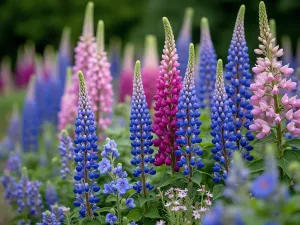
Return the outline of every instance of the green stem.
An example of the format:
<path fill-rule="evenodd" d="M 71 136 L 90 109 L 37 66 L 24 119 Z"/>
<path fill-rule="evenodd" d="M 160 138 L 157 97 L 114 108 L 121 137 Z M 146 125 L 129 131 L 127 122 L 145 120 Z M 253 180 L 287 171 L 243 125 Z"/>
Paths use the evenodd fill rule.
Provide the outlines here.
<path fill-rule="evenodd" d="M 122 221 L 120 220 L 122 219 L 121 216 L 120 203 L 119 199 L 119 195 L 117 193 L 116 197 L 117 201 L 117 210 L 118 224 L 122 225 L 121 224 Z"/>
<path fill-rule="evenodd" d="M 276 125 L 277 135 L 277 142 L 278 142 L 277 144 L 280 157 L 280 159 L 283 158 L 284 150 L 282 146 L 282 133 L 281 122 Z M 273 97 L 274 101 L 275 111 L 276 114 L 280 114 L 280 109 L 278 101 L 278 95 L 276 94 L 275 93 Z"/>

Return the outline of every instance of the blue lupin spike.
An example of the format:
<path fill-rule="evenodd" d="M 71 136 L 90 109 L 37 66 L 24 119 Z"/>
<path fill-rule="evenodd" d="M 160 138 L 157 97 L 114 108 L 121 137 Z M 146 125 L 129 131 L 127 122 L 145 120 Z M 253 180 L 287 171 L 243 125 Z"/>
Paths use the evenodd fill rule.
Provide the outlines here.
<path fill-rule="evenodd" d="M 199 138 L 201 121 L 199 119 L 200 115 L 199 110 L 200 105 L 196 96 L 195 84 L 194 80 L 195 60 L 194 45 L 190 43 L 189 49 L 189 53 L 188 64 L 185 76 L 183 85 L 178 102 L 178 111 L 176 115 L 178 119 L 177 125 L 179 128 L 176 134 L 180 137 L 176 141 L 180 149 L 176 151 L 176 155 L 181 155 L 180 161 L 178 161 L 177 165 L 184 168 L 184 174 L 189 177 L 190 183 L 192 178 L 194 167 L 199 169 L 205 167 L 200 157 L 204 153 L 198 146 L 202 141 L 200 137 Z"/>
<path fill-rule="evenodd" d="M 225 89 L 229 99 L 232 106 L 232 114 L 234 118 L 234 122 L 236 137 L 237 137 L 236 142 L 237 148 L 241 151 L 244 158 L 250 161 L 254 158 L 248 153 L 254 148 L 248 143 L 254 139 L 254 137 L 249 129 L 253 119 L 251 112 L 252 108 L 250 101 L 251 94 L 250 87 L 252 77 L 249 71 L 249 60 L 248 49 L 245 38 L 244 27 L 244 21 L 245 7 L 246 6 L 242 5 L 237 16 L 236 22 L 231 43 L 229 48 L 228 53 L 229 54 L 227 58 L 228 62 L 225 67 L 226 71 L 225 78 L 227 81 Z"/>
<path fill-rule="evenodd" d="M 216 81 L 214 94 L 211 105 L 211 134 L 213 137 L 212 142 L 214 146 L 211 150 L 214 156 L 216 162 L 213 168 L 214 174 L 213 181 L 218 182 L 222 179 L 226 179 L 228 172 L 231 158 L 233 151 L 237 149 L 235 144 L 236 138 L 234 131 L 234 127 L 232 113 L 231 109 L 227 95 L 225 91 L 223 73 L 223 64 L 221 59 L 218 60 Z"/>
<path fill-rule="evenodd" d="M 74 202 L 74 207 L 81 207 L 79 213 L 81 217 L 85 217 L 86 215 L 91 218 L 95 215 L 95 211 L 97 208 L 97 203 L 101 200 L 98 196 L 99 188 L 96 189 L 91 187 L 98 186 L 98 185 L 95 181 L 99 178 L 100 174 L 97 169 L 98 167 L 97 161 L 98 159 L 97 150 L 98 152 L 96 129 L 94 115 L 92 111 L 84 78 L 82 72 L 78 72 L 79 82 L 79 95 L 78 112 L 75 123 L 75 137 L 74 141 L 75 145 L 75 150 L 74 148 L 75 155 L 74 159 L 77 165 L 74 177 L 75 184 L 73 190 L 76 196 L 76 200 Z"/>
<path fill-rule="evenodd" d="M 147 181 L 147 177 L 156 173 L 153 167 L 154 157 L 153 158 L 152 139 L 153 137 L 151 133 L 152 129 L 151 128 L 151 118 L 146 100 L 141 77 L 141 70 L 140 61 L 137 61 L 135 67 L 133 86 L 133 92 L 131 106 L 130 123 L 130 127 L 132 152 L 132 156 L 131 164 L 137 167 L 133 172 L 133 176 L 137 177 L 141 176 L 141 181 L 136 182 L 136 183 L 133 187 L 138 193 L 142 191 L 145 198 L 148 191 L 154 188 Z"/>
<path fill-rule="evenodd" d="M 216 78 L 216 68 L 217 62 L 216 55 L 213 44 L 211 39 L 209 27 L 208 20 L 207 18 L 201 18 L 201 33 L 200 46 L 199 68 L 197 90 L 197 95 L 199 102 L 201 108 L 210 107 L 210 103 L 213 96 L 214 87 Z"/>

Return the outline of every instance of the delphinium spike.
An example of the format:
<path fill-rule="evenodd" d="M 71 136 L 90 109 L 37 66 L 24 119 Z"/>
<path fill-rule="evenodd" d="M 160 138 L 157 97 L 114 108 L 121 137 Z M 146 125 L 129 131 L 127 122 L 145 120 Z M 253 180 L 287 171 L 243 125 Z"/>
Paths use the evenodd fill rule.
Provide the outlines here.
<path fill-rule="evenodd" d="M 22 145 L 23 151 L 28 152 L 32 151 L 35 152 L 38 150 L 38 121 L 37 106 L 35 98 L 35 87 L 34 89 L 35 81 L 35 77 L 32 77 L 29 84 L 28 88 L 27 93 L 23 107 L 22 124 Z"/>
<path fill-rule="evenodd" d="M 75 119 L 77 111 L 78 93 L 78 77 L 77 75 L 79 71 L 82 71 L 85 76 L 87 75 L 88 66 L 89 62 L 89 58 L 92 56 L 95 51 L 96 44 L 95 44 L 93 16 L 94 5 L 91 1 L 87 5 L 85 15 L 82 34 L 75 49 L 75 64 L 73 67 L 73 76 L 72 83 L 67 89 L 64 95 L 68 95 L 70 100 L 68 100 L 73 102 L 68 107 L 62 107 L 60 113 L 60 114 L 68 116 L 63 117 L 63 121 L 59 121 L 59 127 L 61 130 L 66 128 L 67 125 L 73 123 Z"/>
<path fill-rule="evenodd" d="M 294 135 L 300 136 L 300 128 L 299 126 L 300 101 L 297 96 L 289 97 L 288 93 L 296 88 L 296 83 L 287 78 L 292 74 L 294 70 L 289 68 L 289 64 L 282 66 L 282 62 L 277 59 L 283 55 L 283 49 L 279 49 L 278 45 L 274 47 L 275 38 L 272 37 L 269 26 L 264 2 L 260 2 L 259 9 L 259 15 L 260 35 L 258 39 L 261 43 L 259 49 L 255 49 L 255 53 L 263 56 L 257 58 L 257 64 L 251 70 L 256 74 L 255 83 L 251 84 L 251 88 L 254 94 L 251 98 L 251 102 L 255 108 L 251 111 L 255 117 L 254 124 L 250 125 L 250 129 L 259 133 L 255 136 L 259 139 L 270 134 L 271 130 L 270 126 L 274 126 L 276 130 L 276 141 L 280 157 L 283 157 L 284 148 L 283 147 L 283 131 L 287 131 Z M 269 96 L 272 101 L 268 104 L 264 99 L 265 96 Z M 282 76 L 287 77 L 282 79 Z"/>
<path fill-rule="evenodd" d="M 201 18 L 201 27 L 200 52 L 199 75 L 197 87 L 197 92 L 200 105 L 201 108 L 210 107 L 210 102 L 213 96 L 214 87 L 215 83 L 216 75 L 216 68 L 217 62 L 216 55 L 213 44 L 211 39 L 208 20 L 207 18 Z"/>
<path fill-rule="evenodd" d="M 131 107 L 130 123 L 130 127 L 131 137 L 130 135 L 132 149 L 131 153 L 133 157 L 131 161 L 132 165 L 136 166 L 133 172 L 133 177 L 141 177 L 141 181 L 136 182 L 133 188 L 139 193 L 142 192 L 144 197 L 146 197 L 149 190 L 152 190 L 154 186 L 151 186 L 147 179 L 148 175 L 153 175 L 157 172 L 153 169 L 152 165 L 154 161 L 153 154 L 154 150 L 151 148 L 153 144 L 152 139 L 153 137 L 151 133 L 151 119 L 148 108 L 142 82 L 140 66 L 140 61 L 137 61 L 135 67 L 133 86 L 133 91 Z"/>
<path fill-rule="evenodd" d="M 104 47 L 104 25 L 103 21 L 99 21 L 97 31 L 97 43 L 96 50 L 89 59 L 89 61 L 86 79 L 87 87 L 89 91 L 89 95 L 90 101 L 95 118 L 95 122 L 97 126 L 97 131 L 100 132 L 104 131 L 111 122 L 110 115 L 112 113 L 113 95 L 112 83 L 112 78 L 110 70 L 110 64 L 107 59 L 107 54 Z"/>
<path fill-rule="evenodd" d="M 189 44 L 191 43 L 192 29 L 192 24 L 193 14 L 194 12 L 192 8 L 187 8 L 185 11 L 184 19 L 180 32 L 179 36 L 177 40 L 178 58 L 180 74 L 183 78 L 184 76 L 187 68 L 189 53 Z"/>
<path fill-rule="evenodd" d="M 178 57 L 173 32 L 170 24 L 167 18 L 163 17 L 163 23 L 165 31 L 165 42 L 160 69 L 160 74 L 156 84 L 157 90 L 155 97 L 154 96 L 155 102 L 154 110 L 156 111 L 154 115 L 155 115 L 153 127 L 153 132 L 158 136 L 154 141 L 153 139 L 154 146 L 158 147 L 158 152 L 155 156 L 155 160 L 154 165 L 159 166 L 165 164 L 171 166 L 173 172 L 179 170 L 177 162 L 180 158 L 175 155 L 175 152 L 178 148 L 176 141 L 177 137 L 176 133 L 177 129 L 177 121 L 176 114 L 178 110 L 178 100 L 181 88 L 181 79 L 178 68 L 179 64 L 177 61 Z"/>
<path fill-rule="evenodd" d="M 132 76 L 134 69 L 134 45 L 130 43 L 127 43 L 125 47 L 123 61 L 120 75 L 119 94 L 119 102 L 125 102 L 126 96 L 132 96 L 132 90 L 133 76 Z"/>
<path fill-rule="evenodd" d="M 80 207 L 79 215 L 84 218 L 87 214 L 88 217 L 93 217 L 97 208 L 97 204 L 100 200 L 98 193 L 100 188 L 95 180 L 99 178 L 100 174 L 97 170 L 98 166 L 97 161 L 98 157 L 97 152 L 98 151 L 97 142 L 96 128 L 95 124 L 94 117 L 89 99 L 87 90 L 83 74 L 80 72 L 78 73 L 79 81 L 79 93 L 78 114 L 76 118 L 75 127 L 76 127 L 75 132 L 76 134 L 74 142 L 76 146 L 74 150 L 75 154 L 74 160 L 77 164 L 75 173 L 74 177 L 75 183 L 74 192 L 76 195 L 76 199 L 73 206 Z"/>
<path fill-rule="evenodd" d="M 61 132 L 60 139 L 60 143 L 59 148 L 61 159 L 61 175 L 62 179 L 66 179 L 67 177 L 71 175 L 72 176 L 73 169 L 74 153 L 74 148 L 72 139 L 69 136 L 66 130 L 64 130 Z"/>
<path fill-rule="evenodd" d="M 235 142 L 237 138 L 234 132 L 235 127 L 233 122 L 233 118 L 231 108 L 231 104 L 226 93 L 224 85 L 223 70 L 223 65 L 222 60 L 218 60 L 217 66 L 216 81 L 214 94 L 211 105 L 212 109 L 211 118 L 211 134 L 213 137 L 212 142 L 215 146 L 210 151 L 215 155 L 213 157 L 216 161 L 213 168 L 214 174 L 213 181 L 218 182 L 227 178 L 230 162 L 232 155 L 232 151 L 236 150 L 236 146 Z"/>
<path fill-rule="evenodd" d="M 145 48 L 143 62 L 142 74 L 143 78 L 143 85 L 145 93 L 147 103 L 149 108 L 152 108 L 153 103 L 156 90 L 156 82 L 159 75 L 159 61 L 158 57 L 157 48 L 156 37 L 152 35 L 148 35 L 147 37 L 146 35 Z"/>
<path fill-rule="evenodd" d="M 180 161 L 177 162 L 177 165 L 184 168 L 184 175 L 189 176 L 189 182 L 193 181 L 192 180 L 193 172 L 195 168 L 202 169 L 204 165 L 200 157 L 203 153 L 203 152 L 198 145 L 203 140 L 199 137 L 201 121 L 199 119 L 200 115 L 199 110 L 199 104 L 198 100 L 196 96 L 195 84 L 194 80 L 195 78 L 194 74 L 195 68 L 195 56 L 194 45 L 190 43 L 189 51 L 188 64 L 186 72 L 184 79 L 183 85 L 178 102 L 178 112 L 176 113 L 178 129 L 176 133 L 178 137 L 176 141 L 179 147 L 175 152 L 176 155 L 180 157 Z"/>
<path fill-rule="evenodd" d="M 253 115 L 250 113 L 253 108 L 250 102 L 250 99 L 252 95 L 250 89 L 251 81 L 252 77 L 249 71 L 250 66 L 249 61 L 248 49 L 245 38 L 244 27 L 244 21 L 245 7 L 246 6 L 242 5 L 239 10 L 236 21 L 232 39 L 230 45 L 227 58 L 228 62 L 225 67 L 226 71 L 225 75 L 225 79 L 228 81 L 225 87 L 230 103 L 232 106 L 232 115 L 234 119 L 235 132 L 236 136 L 236 142 L 237 148 L 242 152 L 242 156 L 248 160 L 252 160 L 254 158 L 250 155 L 250 151 L 254 148 L 249 144 L 249 141 L 253 141 L 254 137 L 249 129 L 253 119 Z"/>

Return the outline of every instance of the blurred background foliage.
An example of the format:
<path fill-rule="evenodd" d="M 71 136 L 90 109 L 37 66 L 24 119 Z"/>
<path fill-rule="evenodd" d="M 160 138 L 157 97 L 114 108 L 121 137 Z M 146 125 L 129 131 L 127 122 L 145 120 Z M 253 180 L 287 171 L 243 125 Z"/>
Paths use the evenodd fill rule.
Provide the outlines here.
<path fill-rule="evenodd" d="M 106 50 L 111 38 L 116 36 L 121 38 L 123 47 L 129 41 L 135 44 L 137 51 L 136 58 L 141 60 L 145 34 L 152 34 L 157 35 L 159 55 L 164 43 L 164 32 L 161 20 L 163 16 L 169 17 L 176 38 L 178 36 L 185 12 L 185 8 L 190 7 L 194 8 L 193 29 L 193 42 L 197 44 L 200 38 L 200 18 L 206 16 L 209 20 L 212 37 L 218 57 L 225 61 L 237 13 L 241 3 L 246 5 L 245 25 L 246 37 L 250 53 L 251 65 L 255 64 L 253 50 L 258 45 L 258 5 L 260 0 L 94 0 L 94 18 L 95 24 L 101 18 L 105 23 Z M 75 46 L 81 33 L 85 9 L 88 0 L 0 0 L 0 58 L 9 55 L 12 59 L 12 65 L 15 69 L 18 47 L 24 44 L 27 40 L 31 40 L 35 43 L 37 52 L 42 54 L 46 45 L 53 45 L 57 50 L 63 27 L 68 26 L 72 29 L 72 44 Z M 270 18 L 274 18 L 277 23 L 277 35 L 280 41 L 282 35 L 288 34 L 291 38 L 294 51 L 296 46 L 297 39 L 300 35 L 299 25 L 300 21 L 300 0 L 265 0 Z M 0 137 L 4 135 L 13 103 L 17 103 L 21 107 L 25 92 L 15 92 L 8 98 L 0 96 L 0 115 L 2 123 L 0 130 Z"/>
<path fill-rule="evenodd" d="M 195 11 L 193 22 L 193 39 L 194 43 L 199 43 L 199 38 L 200 18 L 204 16 L 209 19 L 212 36 L 214 42 L 218 57 L 225 59 L 230 41 L 237 12 L 241 4 L 246 4 L 246 13 L 245 22 L 246 36 L 249 47 L 249 49 L 253 49 L 257 44 L 258 26 L 258 6 L 259 0 L 163 0 L 94 0 L 95 6 L 95 21 L 103 18 L 106 28 L 106 43 L 112 36 L 119 36 L 123 42 L 131 41 L 135 43 L 138 49 L 143 47 L 144 40 L 144 36 L 151 33 L 157 35 L 159 47 L 163 47 L 163 27 L 161 21 L 162 16 L 167 16 L 172 24 L 175 34 L 178 34 L 186 7 L 193 7 Z M 74 46 L 81 32 L 84 12 L 87 0 L 0 0 L 0 32 L 1 36 L 0 43 L 0 54 L 1 58 L 5 55 L 10 55 L 15 63 L 18 46 L 22 44 L 27 40 L 34 40 L 38 52 L 42 53 L 44 48 L 48 43 L 58 47 L 61 32 L 64 26 L 69 26 L 72 30 L 72 39 Z M 293 46 L 296 46 L 296 40 L 300 34 L 298 27 L 300 20 L 299 14 L 300 6 L 300 0 L 266 0 L 269 17 L 275 19 L 277 23 L 277 33 L 279 37 L 285 34 L 291 35 Z"/>

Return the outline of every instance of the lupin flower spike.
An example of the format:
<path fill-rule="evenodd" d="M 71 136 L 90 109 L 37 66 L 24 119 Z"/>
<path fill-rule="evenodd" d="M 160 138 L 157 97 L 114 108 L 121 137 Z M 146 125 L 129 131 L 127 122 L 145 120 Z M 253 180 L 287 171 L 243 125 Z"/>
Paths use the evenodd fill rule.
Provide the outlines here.
<path fill-rule="evenodd" d="M 121 50 L 121 42 L 120 38 L 112 38 L 110 41 L 109 54 L 108 52 L 109 58 L 109 62 L 111 62 L 111 72 L 112 76 L 114 79 L 119 78 L 120 72 L 120 64 L 121 58 L 120 54 Z"/>
<path fill-rule="evenodd" d="M 153 142 L 154 146 L 158 147 L 158 152 L 155 156 L 155 160 L 154 164 L 157 166 L 165 164 L 171 166 L 173 171 L 178 171 L 179 169 L 177 162 L 180 158 L 175 155 L 175 152 L 178 148 L 176 141 L 177 137 L 176 133 L 177 129 L 177 121 L 176 114 L 178 110 L 178 100 L 181 88 L 181 79 L 178 69 L 179 63 L 177 62 L 178 58 L 173 32 L 170 24 L 167 18 L 164 16 L 163 21 L 165 32 L 165 42 L 160 69 L 160 74 L 156 84 L 157 90 L 155 97 L 155 104 L 154 108 L 155 112 L 155 117 L 153 127 L 153 132 L 158 136 Z"/>
<path fill-rule="evenodd" d="M 35 98 L 35 77 L 31 77 L 27 92 L 27 96 L 26 96 L 23 108 L 22 123 L 22 145 L 23 151 L 28 152 L 32 151 L 35 152 L 38 150 L 38 119 L 37 104 Z"/>
<path fill-rule="evenodd" d="M 86 77 L 87 73 L 88 67 L 90 57 L 94 54 L 96 46 L 93 25 L 94 27 L 93 19 L 93 15 L 94 5 L 91 1 L 87 5 L 86 9 L 84 22 L 82 35 L 81 35 L 76 48 L 75 49 L 75 64 L 73 68 L 73 77 L 72 84 L 67 89 L 64 95 L 68 95 L 70 103 L 69 107 L 62 107 L 60 114 L 67 115 L 67 117 L 63 117 L 64 121 L 59 121 L 60 126 L 59 127 L 61 130 L 66 128 L 66 125 L 73 123 L 75 119 L 77 111 L 78 95 L 78 77 L 77 75 L 80 70 Z"/>
<path fill-rule="evenodd" d="M 283 130 L 286 130 L 294 135 L 300 136 L 300 99 L 297 99 L 297 96 L 289 97 L 287 92 L 294 90 L 296 87 L 296 83 L 291 81 L 291 79 L 286 79 L 295 71 L 291 68 L 289 68 L 289 64 L 282 66 L 282 62 L 276 58 L 283 56 L 283 49 L 279 49 L 279 46 L 274 46 L 275 39 L 270 31 L 264 2 L 260 2 L 259 9 L 259 13 L 260 35 L 258 39 L 261 43 L 259 49 L 255 49 L 255 53 L 263 56 L 258 58 L 257 59 L 257 64 L 251 70 L 256 74 L 255 83 L 251 84 L 251 88 L 254 94 L 251 98 L 251 102 L 255 108 L 251 112 L 255 117 L 254 124 L 250 125 L 251 130 L 258 132 L 256 136 L 259 139 L 270 134 L 272 125 L 276 128 L 276 134 L 278 149 L 282 158 L 283 154 L 283 139 Z M 266 97 L 271 98 L 271 102 L 266 102 Z M 286 124 L 286 129 L 281 128 Z"/>
<path fill-rule="evenodd" d="M 14 83 L 11 68 L 11 59 L 8 57 L 4 57 L 1 61 L 1 72 L 0 70 L 1 79 L 3 83 L 3 90 L 4 94 L 8 95 L 9 94 L 13 91 L 14 87 Z"/>
<path fill-rule="evenodd" d="M 65 27 L 63 30 L 63 31 L 60 43 L 58 56 L 57 61 L 57 71 L 59 79 L 60 89 L 60 96 L 62 96 L 64 92 L 66 80 L 67 78 L 67 69 L 70 65 L 71 66 L 72 59 L 71 54 L 71 30 L 69 27 Z"/>
<path fill-rule="evenodd" d="M 76 100 L 76 96 L 70 93 L 68 93 L 68 89 L 71 87 L 72 83 L 72 69 L 73 68 L 69 67 L 67 69 L 67 79 L 65 85 L 64 91 L 64 95 L 62 96 L 61 101 L 60 112 L 58 113 L 58 117 L 59 121 L 58 126 L 59 130 L 63 130 L 66 128 L 69 123 L 70 118 L 69 117 L 68 111 L 70 107 L 74 107 L 74 105 Z"/>
<path fill-rule="evenodd" d="M 193 15 L 194 11 L 193 8 L 187 8 L 185 11 L 184 19 L 180 32 L 177 42 L 178 56 L 178 61 L 180 65 L 179 66 L 180 74 L 183 78 L 187 68 L 189 53 L 189 44 L 191 43 L 192 29 L 192 23 Z"/>
<path fill-rule="evenodd" d="M 100 188 L 95 180 L 99 178 L 100 174 L 97 169 L 98 167 L 97 161 L 98 159 L 97 150 L 98 152 L 97 141 L 96 128 L 95 124 L 94 117 L 89 99 L 85 82 L 82 72 L 78 72 L 79 82 L 79 86 L 80 90 L 79 93 L 78 114 L 76 118 L 75 127 L 76 127 L 75 132 L 76 134 L 74 142 L 76 146 L 74 150 L 75 154 L 74 160 L 77 164 L 75 173 L 74 178 L 75 182 L 73 191 L 76 195 L 76 199 L 74 202 L 74 207 L 81 207 L 79 213 L 81 217 L 85 217 L 86 215 L 91 218 L 95 215 L 95 211 L 97 208 L 97 204 L 100 200 L 98 193 Z"/>
<path fill-rule="evenodd" d="M 237 138 L 234 132 L 234 128 L 233 119 L 230 102 L 227 96 L 224 85 L 223 70 L 223 64 L 221 59 L 219 59 L 217 65 L 217 71 L 215 88 L 214 95 L 212 100 L 211 109 L 211 135 L 213 136 L 212 143 L 216 146 L 210 150 L 214 154 L 214 158 L 216 161 L 213 168 L 214 176 L 213 181 L 218 182 L 222 180 L 222 179 L 226 179 L 229 170 L 230 160 L 231 160 L 233 151 L 236 150 L 235 142 Z"/>
<path fill-rule="evenodd" d="M 195 56 L 194 45 L 190 43 L 189 51 L 188 64 L 186 72 L 184 79 L 183 85 L 178 102 L 178 112 L 176 113 L 178 129 L 176 133 L 178 137 L 176 141 L 179 147 L 175 152 L 176 156 L 180 157 L 180 161 L 177 162 L 177 165 L 184 168 L 184 175 L 189 176 L 189 182 L 192 182 L 193 170 L 196 168 L 200 169 L 204 167 L 202 160 L 200 157 L 203 153 L 203 152 L 198 145 L 203 140 L 199 137 L 201 121 L 199 119 L 200 115 L 199 110 L 199 104 L 198 100 L 196 96 L 195 84 L 194 80 L 195 78 L 194 74 L 195 68 Z"/>
<path fill-rule="evenodd" d="M 157 172 L 153 169 L 152 165 L 154 161 L 153 154 L 154 150 L 151 148 L 153 144 L 152 142 L 151 125 L 152 123 L 147 104 L 142 82 L 140 66 L 140 61 L 137 61 L 135 65 L 134 79 L 133 84 L 133 93 L 131 107 L 130 123 L 130 127 L 131 137 L 130 135 L 132 149 L 131 153 L 133 157 L 131 161 L 132 165 L 136 166 L 133 172 L 133 176 L 137 177 L 141 176 L 141 183 L 139 180 L 133 187 L 138 193 L 143 192 L 143 196 L 146 197 L 148 191 L 153 189 L 154 186 L 151 186 L 147 180 L 148 175 L 153 175 Z"/>
<path fill-rule="evenodd" d="M 121 68 L 119 94 L 119 102 L 125 102 L 126 96 L 132 96 L 132 89 L 133 77 L 132 75 L 134 70 L 133 65 L 134 67 L 134 45 L 130 43 L 126 44 L 124 52 L 122 68 Z"/>
<path fill-rule="evenodd" d="M 61 159 L 61 175 L 62 179 L 66 179 L 67 177 L 68 176 L 72 174 L 73 165 L 74 157 L 74 148 L 72 139 L 69 136 L 67 131 L 65 130 L 64 129 L 61 133 L 60 138 L 60 143 L 59 148 Z"/>
<path fill-rule="evenodd" d="M 49 211 L 45 211 L 47 212 L 43 212 L 42 215 L 42 223 L 37 223 L 37 225 L 60 225 L 61 223 L 56 220 L 55 214 Z"/>
<path fill-rule="evenodd" d="M 88 68 L 87 73 L 87 87 L 89 91 L 90 102 L 92 107 L 93 112 L 95 116 L 95 121 L 97 125 L 98 132 L 104 131 L 111 122 L 110 115 L 112 113 L 113 95 L 112 82 L 112 78 L 110 70 L 110 64 L 107 59 L 107 54 L 104 48 L 104 24 L 101 20 L 98 22 L 97 35 L 97 42 L 96 51 L 92 55 L 89 60 Z"/>
<path fill-rule="evenodd" d="M 228 62 L 225 67 L 226 69 L 225 77 L 228 81 L 225 88 L 231 105 L 232 105 L 232 115 L 234 118 L 234 131 L 236 135 L 236 143 L 237 147 L 242 153 L 243 157 L 248 160 L 252 160 L 254 158 L 248 154 L 253 148 L 249 143 L 250 140 L 251 142 L 254 138 L 249 130 L 249 126 L 251 125 L 253 118 L 251 111 L 253 107 L 250 103 L 250 99 L 252 95 L 250 89 L 251 81 L 252 77 L 249 71 L 250 66 L 249 61 L 248 48 L 246 44 L 244 29 L 244 21 L 245 7 L 246 6 L 242 5 L 239 10 L 236 21 L 232 39 L 230 45 L 228 52 L 229 54 L 227 58 Z"/>
<path fill-rule="evenodd" d="M 156 82 L 159 75 L 159 62 L 158 58 L 157 49 L 156 37 L 153 35 L 148 35 L 147 37 L 146 35 L 145 47 L 145 51 L 144 53 L 142 73 L 143 75 L 143 85 L 146 97 L 146 100 L 149 108 L 152 108 L 153 103 L 156 90 Z"/>
<path fill-rule="evenodd" d="M 46 194 L 45 192 L 46 203 L 48 206 L 49 207 L 58 203 L 58 199 L 56 190 L 55 189 L 55 188 L 50 181 L 48 181 L 46 187 Z"/>
<path fill-rule="evenodd" d="M 213 44 L 211 39 L 208 21 L 207 17 L 201 19 L 201 24 L 200 55 L 199 69 L 197 89 L 199 102 L 201 108 L 210 107 L 210 102 L 212 98 L 215 84 L 216 76 L 216 68 L 217 62 L 216 55 Z"/>

